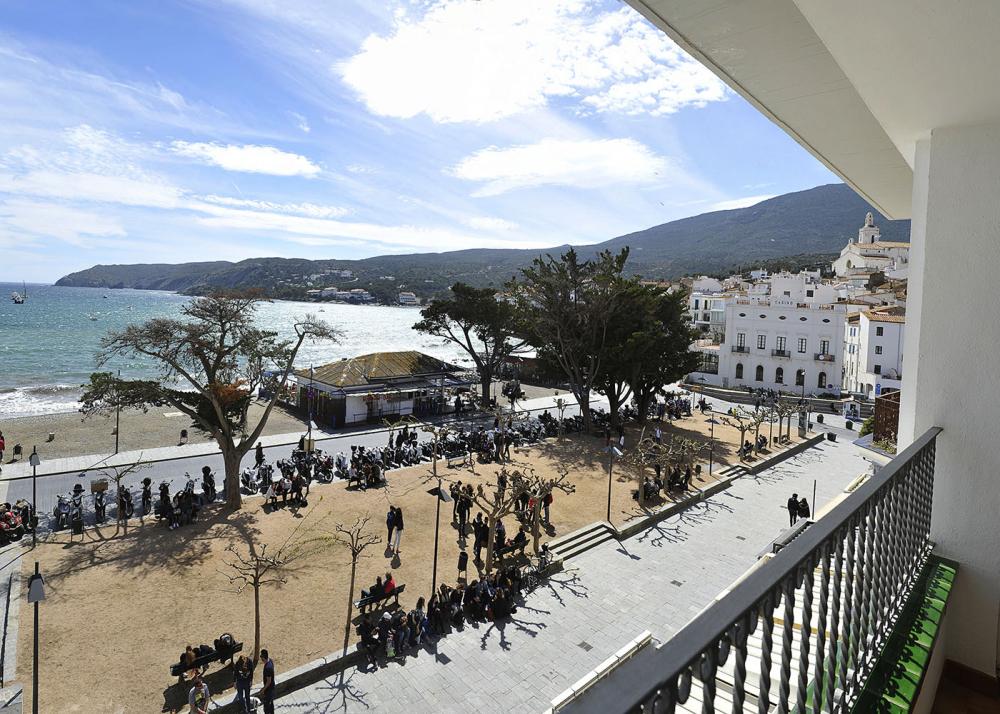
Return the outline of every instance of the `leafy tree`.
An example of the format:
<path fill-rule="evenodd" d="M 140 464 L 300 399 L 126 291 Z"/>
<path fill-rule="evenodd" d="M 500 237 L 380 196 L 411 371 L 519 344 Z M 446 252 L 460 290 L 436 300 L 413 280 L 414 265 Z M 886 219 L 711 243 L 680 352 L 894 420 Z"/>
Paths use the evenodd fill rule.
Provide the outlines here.
<path fill-rule="evenodd" d="M 495 376 L 508 357 L 524 345 L 524 341 L 515 337 L 515 327 L 516 317 L 514 307 L 510 302 L 498 298 L 496 289 L 490 288 L 476 288 L 458 281 L 451 287 L 451 297 L 435 299 L 421 311 L 422 319 L 413 326 L 415 330 L 451 341 L 468 353 L 476 365 L 481 381 L 483 406 L 489 405 L 491 386 Z"/>
<path fill-rule="evenodd" d="M 256 327 L 253 313 L 262 300 L 256 292 L 215 294 L 195 299 L 182 308 L 183 319 L 157 318 L 108 333 L 102 340 L 97 363 L 102 366 L 115 357 L 151 359 L 160 370 L 157 380 L 122 380 L 107 372 L 94 373 L 81 398 L 81 411 L 86 415 L 111 411 L 117 405 L 146 409 L 151 404 L 167 403 L 191 418 L 193 428 L 208 433 L 218 444 L 225 463 L 225 490 L 228 506 L 239 509 L 241 503 L 239 471 L 243 456 L 254 447 L 287 380 L 298 352 L 305 339 L 335 339 L 338 333 L 328 325 L 309 315 L 294 325 L 295 340 L 279 340 L 277 333 Z M 255 392 L 263 386 L 272 394 L 256 425 L 248 425 L 248 411 Z"/>
<path fill-rule="evenodd" d="M 586 430 L 591 430 L 590 399 L 591 392 L 598 384 L 610 350 L 616 348 L 607 341 L 609 331 L 617 314 L 624 284 L 621 277 L 628 254 L 627 247 L 617 254 L 604 250 L 592 260 L 581 260 L 572 248 L 557 259 L 549 255 L 535 258 L 530 266 L 522 270 L 522 280 L 510 283 L 508 287 L 515 296 L 519 319 L 519 328 L 529 344 L 535 347 L 540 359 L 559 366 L 580 406 Z"/>

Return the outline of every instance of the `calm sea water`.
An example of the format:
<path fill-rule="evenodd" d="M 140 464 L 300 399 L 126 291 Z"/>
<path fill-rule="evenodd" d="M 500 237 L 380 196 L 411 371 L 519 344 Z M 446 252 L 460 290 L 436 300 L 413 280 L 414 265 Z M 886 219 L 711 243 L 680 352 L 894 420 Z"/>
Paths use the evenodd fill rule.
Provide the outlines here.
<path fill-rule="evenodd" d="M 75 411 L 81 385 L 97 367 L 95 357 L 101 337 L 110 330 L 158 316 L 176 316 L 188 298 L 164 292 L 27 285 L 28 299 L 22 306 L 11 303 L 10 293 L 22 291 L 20 284 L 0 283 L 0 417 Z M 283 302 L 261 304 L 257 315 L 260 326 L 290 337 L 295 318 L 312 312 L 345 333 L 339 343 L 304 344 L 296 366 L 316 365 L 369 352 L 416 349 L 466 367 L 472 363 L 460 349 L 411 329 L 420 316 L 415 308 Z M 123 376 L 138 377 L 154 374 L 152 363 L 138 361 L 112 363 L 103 369 L 121 369 Z"/>

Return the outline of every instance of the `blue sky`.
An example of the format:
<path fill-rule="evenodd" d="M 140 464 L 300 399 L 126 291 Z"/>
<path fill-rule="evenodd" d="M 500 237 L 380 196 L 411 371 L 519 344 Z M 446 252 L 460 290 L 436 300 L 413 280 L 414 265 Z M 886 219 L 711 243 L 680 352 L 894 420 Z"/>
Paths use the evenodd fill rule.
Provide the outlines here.
<path fill-rule="evenodd" d="M 336 258 L 481 247 L 533 247 L 596 242 L 688 215 L 754 203 L 762 198 L 834 181 L 833 175 L 625 4 L 600 0 L 218 0 L 142 3 L 125 0 L 5 0 L 0 12 L 0 280 L 49 281 L 96 263 L 177 262 L 270 256 Z"/>

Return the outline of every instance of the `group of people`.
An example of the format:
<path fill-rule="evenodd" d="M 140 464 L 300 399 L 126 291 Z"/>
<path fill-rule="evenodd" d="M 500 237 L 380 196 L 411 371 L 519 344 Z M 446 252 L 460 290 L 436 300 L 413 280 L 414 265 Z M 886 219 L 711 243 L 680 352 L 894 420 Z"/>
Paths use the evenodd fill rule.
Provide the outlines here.
<path fill-rule="evenodd" d="M 399 556 L 401 540 L 404 529 L 404 521 L 402 508 L 396 507 L 390 505 L 386 515 L 387 537 L 386 541 L 388 549 L 394 554 Z"/>
<path fill-rule="evenodd" d="M 367 613 L 357 627 L 361 648 L 371 666 L 377 666 L 379 658 L 391 659 L 405 656 L 407 652 L 429 640 L 435 641 L 453 629 L 461 631 L 467 621 L 502 621 L 516 611 L 516 603 L 521 596 L 522 578 L 519 568 L 511 566 L 465 585 L 460 583 L 453 587 L 443 583 L 427 602 L 422 596 L 418 599 L 414 608 L 408 612 L 401 608 L 393 612 L 383 611 L 379 614 Z M 390 594 L 395 587 L 391 574 L 387 572 L 385 582 L 379 578 L 373 587 L 361 593 L 378 592 L 378 588 Z"/>
<path fill-rule="evenodd" d="M 810 517 L 810 508 L 807 499 L 804 497 L 799 498 L 798 494 L 793 493 L 791 497 L 787 500 L 786 505 L 789 515 L 789 526 L 793 527 L 800 518 L 807 519 Z"/>
<path fill-rule="evenodd" d="M 241 714 L 250 714 L 257 711 L 257 704 L 261 705 L 264 714 L 274 714 L 275 678 L 274 663 L 266 649 L 261 649 L 259 660 L 263 663 L 261 685 L 256 695 L 252 694 L 255 664 L 252 659 L 241 654 L 233 664 L 234 685 L 236 694 L 235 702 Z M 208 714 L 210 707 L 214 709 L 210 690 L 203 677 L 206 667 L 199 668 L 193 667 L 189 672 L 192 676 L 192 686 L 189 691 L 188 698 L 189 709 L 192 714 Z M 193 664 L 198 652 L 189 645 L 181 659 Z"/>
<path fill-rule="evenodd" d="M 691 401 L 689 397 L 681 395 L 668 395 L 666 399 L 662 401 L 657 401 L 655 408 L 658 421 L 663 421 L 665 416 L 668 421 L 681 419 L 683 416 L 692 416 Z"/>
<path fill-rule="evenodd" d="M 682 470 L 679 465 L 675 465 L 668 472 L 664 480 L 660 464 L 654 464 L 654 476 L 645 476 L 642 484 L 644 500 L 650 500 L 659 497 L 660 493 L 675 490 L 687 491 L 690 487 L 692 476 L 700 473 L 701 465 L 696 465 L 694 469 L 689 465 Z M 633 499 L 638 499 L 638 491 L 633 494 Z"/>

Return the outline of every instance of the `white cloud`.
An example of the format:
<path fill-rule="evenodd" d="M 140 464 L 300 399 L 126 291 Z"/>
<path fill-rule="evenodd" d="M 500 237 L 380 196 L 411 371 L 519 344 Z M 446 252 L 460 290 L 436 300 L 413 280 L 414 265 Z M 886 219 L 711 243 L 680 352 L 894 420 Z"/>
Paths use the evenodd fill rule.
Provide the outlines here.
<path fill-rule="evenodd" d="M 100 236 L 109 237 L 126 236 L 126 230 L 116 218 L 59 204 L 18 199 L 0 202 L 0 233 L 27 233 L 32 236 L 56 238 L 74 245 L 86 245 L 88 237 Z"/>
<path fill-rule="evenodd" d="M 286 152 L 271 146 L 253 145 L 240 145 L 178 141 L 174 141 L 171 145 L 172 150 L 177 154 L 219 167 L 229 171 L 265 174 L 279 176 L 293 176 L 314 177 L 320 172 L 320 167 L 305 157 L 297 154 Z"/>
<path fill-rule="evenodd" d="M 464 223 L 473 229 L 480 230 L 497 232 L 504 231 L 512 231 L 520 228 L 518 223 L 495 217 L 472 217 L 465 220 Z"/>
<path fill-rule="evenodd" d="M 425 113 L 436 122 L 488 122 L 543 106 L 554 100 L 570 97 L 581 111 L 660 115 L 726 98 L 724 83 L 629 8 L 603 12 L 593 0 L 439 0 L 418 6 L 428 8 L 420 17 L 400 11 L 391 34 L 368 36 L 357 54 L 337 67 L 344 81 L 358 93 L 372 113 L 406 119 Z"/>
<path fill-rule="evenodd" d="M 289 112 L 289 114 L 295 121 L 295 123 L 299 130 L 305 133 L 311 133 L 311 127 L 307 121 L 306 117 L 296 112 Z"/>
<path fill-rule="evenodd" d="M 631 139 L 617 139 L 572 141 L 545 139 L 534 144 L 502 148 L 492 147 L 481 150 L 467 157 L 448 171 L 453 175 L 466 180 L 486 183 L 472 195 L 479 196 L 491 196 L 521 188 L 548 185 L 574 186 L 580 188 L 593 188 L 625 183 L 647 183 L 657 180 L 657 176 L 670 169 L 670 163 L 641 143 Z"/>
<path fill-rule="evenodd" d="M 760 195 L 750 196 L 734 199 L 717 202 L 708 207 L 707 211 L 719 211 L 730 210 L 748 207 L 775 197 L 773 194 Z"/>
<path fill-rule="evenodd" d="M 201 196 L 201 200 L 218 205 L 262 211 L 269 211 L 279 213 L 295 214 L 315 218 L 338 218 L 349 214 L 350 210 L 344 207 L 320 205 L 309 203 L 277 203 L 268 201 L 245 199 L 214 195 Z"/>

